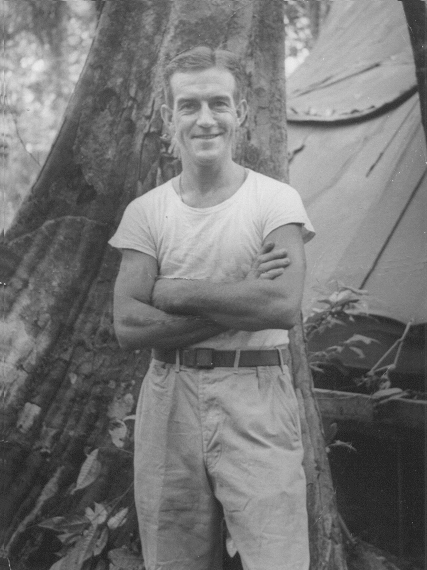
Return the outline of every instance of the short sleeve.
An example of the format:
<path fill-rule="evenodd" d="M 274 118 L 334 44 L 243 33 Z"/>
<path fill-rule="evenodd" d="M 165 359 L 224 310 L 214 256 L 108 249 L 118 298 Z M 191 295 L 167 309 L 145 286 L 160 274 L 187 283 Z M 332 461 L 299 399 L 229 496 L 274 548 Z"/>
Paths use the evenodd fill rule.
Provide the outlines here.
<path fill-rule="evenodd" d="M 283 225 L 292 223 L 301 224 L 302 228 L 302 236 L 305 244 L 314 237 L 315 233 L 314 229 L 309 219 L 300 196 L 296 190 L 287 184 L 278 183 L 272 186 L 271 191 L 261 193 L 268 199 L 263 200 L 264 221 L 263 232 L 263 240 L 274 230 Z"/>
<path fill-rule="evenodd" d="M 138 198 L 127 206 L 116 232 L 108 242 L 111 246 L 121 249 L 131 249 L 145 253 L 157 259 L 157 253 L 149 222 L 150 217 L 148 209 L 150 205 L 148 201 Z"/>

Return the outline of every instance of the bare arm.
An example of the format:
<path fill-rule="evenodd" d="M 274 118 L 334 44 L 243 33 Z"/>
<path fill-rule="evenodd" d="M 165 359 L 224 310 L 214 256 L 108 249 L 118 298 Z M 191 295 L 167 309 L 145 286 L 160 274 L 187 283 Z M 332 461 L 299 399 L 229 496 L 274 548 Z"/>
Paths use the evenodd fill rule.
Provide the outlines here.
<path fill-rule="evenodd" d="M 153 291 L 153 305 L 171 313 L 191 315 L 208 318 L 218 324 L 229 328 L 252 331 L 272 328 L 287 329 L 294 327 L 301 304 L 305 272 L 305 255 L 300 226 L 295 224 L 289 224 L 272 231 L 265 242 L 274 242 L 278 248 L 286 248 L 290 262 L 289 266 L 273 279 L 256 278 L 251 274 L 243 281 L 232 283 L 217 283 L 201 280 L 158 280 Z"/>
<path fill-rule="evenodd" d="M 207 339 L 224 331 L 227 327 L 210 321 L 207 317 L 197 316 L 172 315 L 151 305 L 151 295 L 158 272 L 157 261 L 149 255 L 133 250 L 124 250 L 120 270 L 116 281 L 114 293 L 114 324 L 116 335 L 121 346 L 127 349 L 136 349 L 144 347 L 175 348 L 192 344 Z"/>

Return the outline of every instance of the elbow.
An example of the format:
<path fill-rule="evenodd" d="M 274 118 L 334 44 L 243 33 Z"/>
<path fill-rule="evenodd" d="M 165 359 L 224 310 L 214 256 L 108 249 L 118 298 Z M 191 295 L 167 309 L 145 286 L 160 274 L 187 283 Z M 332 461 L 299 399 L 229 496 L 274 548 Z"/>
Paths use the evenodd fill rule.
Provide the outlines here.
<path fill-rule="evenodd" d="M 115 334 L 116 338 L 121 349 L 126 350 L 131 350 L 135 348 L 130 337 L 123 329 L 120 325 L 115 324 L 114 326 Z"/>
<path fill-rule="evenodd" d="M 150 329 L 146 324 L 147 318 L 145 314 L 141 315 L 140 306 L 142 303 L 130 300 L 124 297 L 115 300 L 113 318 L 115 336 L 121 349 L 128 351 L 146 348 L 150 348 L 149 343 Z"/>
<path fill-rule="evenodd" d="M 265 295 L 263 301 L 259 306 L 260 320 L 260 325 L 262 321 L 263 329 L 275 329 L 288 330 L 293 328 L 300 320 L 302 293 L 300 288 L 294 287 L 289 290 L 280 283 L 278 287 L 274 282 L 268 282 L 264 284 L 265 290 Z"/>
<path fill-rule="evenodd" d="M 282 300 L 280 303 L 274 303 L 272 307 L 270 307 L 268 320 L 269 324 L 268 328 L 287 330 L 291 329 L 300 321 L 300 306 L 290 306 Z"/>
<path fill-rule="evenodd" d="M 288 330 L 292 329 L 295 325 L 297 325 L 300 320 L 300 308 L 297 309 L 292 311 L 287 311 L 285 316 L 284 314 L 283 321 L 283 329 Z"/>
<path fill-rule="evenodd" d="M 140 349 L 145 347 L 142 337 L 137 338 L 132 333 L 127 326 L 119 320 L 114 322 L 114 329 L 116 338 L 121 349 L 126 351 L 130 351 Z"/>

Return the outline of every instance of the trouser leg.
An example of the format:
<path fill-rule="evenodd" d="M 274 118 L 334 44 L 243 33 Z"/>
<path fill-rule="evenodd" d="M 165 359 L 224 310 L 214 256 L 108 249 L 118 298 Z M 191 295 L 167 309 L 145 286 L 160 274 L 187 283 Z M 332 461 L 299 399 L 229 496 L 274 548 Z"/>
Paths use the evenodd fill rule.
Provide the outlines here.
<path fill-rule="evenodd" d="M 290 376 L 286 368 L 284 374 L 280 367 L 260 367 L 256 369 L 241 369 L 238 374 L 230 374 L 219 379 L 215 387 L 217 403 L 223 414 L 220 439 L 221 454 L 210 470 L 214 483 L 215 494 L 222 504 L 229 531 L 239 553 L 245 570 L 307 570 L 309 565 L 308 530 L 306 504 L 306 484 L 302 464 L 303 454 L 298 407 Z"/>
<path fill-rule="evenodd" d="M 135 431 L 135 495 L 144 559 L 147 570 L 218 570 L 222 567 L 221 532 L 222 511 L 212 492 L 211 486 L 204 466 L 197 391 L 197 383 L 192 375 L 184 370 L 177 373 L 169 366 L 154 361 L 151 365 L 143 384 L 140 400 L 138 404 Z"/>

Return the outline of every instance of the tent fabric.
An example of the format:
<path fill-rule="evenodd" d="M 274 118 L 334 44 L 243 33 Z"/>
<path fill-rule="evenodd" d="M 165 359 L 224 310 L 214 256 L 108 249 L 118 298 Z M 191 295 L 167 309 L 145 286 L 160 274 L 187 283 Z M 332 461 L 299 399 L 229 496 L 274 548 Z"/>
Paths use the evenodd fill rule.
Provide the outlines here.
<path fill-rule="evenodd" d="M 289 80 L 288 109 L 288 144 L 290 156 L 290 182 L 301 194 L 317 233 L 316 238 L 307 245 L 308 273 L 303 312 L 309 313 L 319 297 L 343 284 L 368 290 L 370 312 L 404 322 L 427 323 L 427 254 L 426 250 L 427 222 L 427 152 L 421 121 L 414 66 L 406 22 L 401 3 L 387 0 L 341 0 L 334 3 L 326 26 L 313 52 Z"/>
<path fill-rule="evenodd" d="M 353 120 L 373 113 L 413 94 L 416 88 L 416 80 L 412 53 L 402 3 L 386 0 L 338 0 L 333 6 L 315 48 L 306 62 L 295 71 L 288 81 L 289 102 L 288 107 L 288 120 L 333 122 L 340 120 Z"/>

